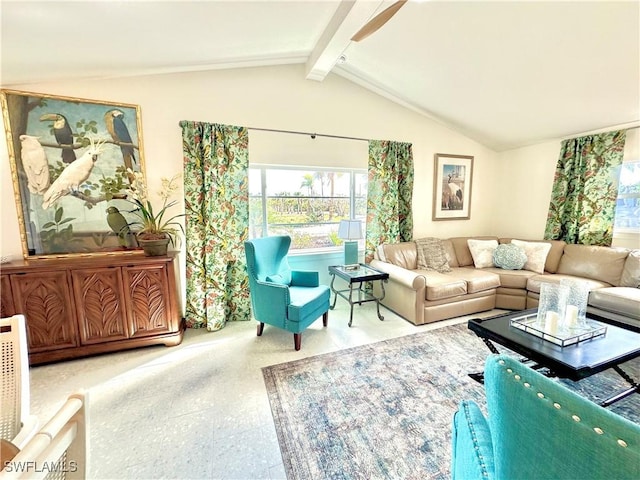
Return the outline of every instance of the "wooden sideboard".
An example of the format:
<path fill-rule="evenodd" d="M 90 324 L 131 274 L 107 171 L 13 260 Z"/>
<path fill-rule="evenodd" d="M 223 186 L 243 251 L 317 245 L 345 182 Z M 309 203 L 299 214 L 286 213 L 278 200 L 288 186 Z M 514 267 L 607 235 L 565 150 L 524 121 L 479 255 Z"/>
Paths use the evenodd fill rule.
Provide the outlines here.
<path fill-rule="evenodd" d="M 0 265 L 0 318 L 24 313 L 26 320 L 30 365 L 39 364 L 156 344 L 177 345 L 182 341 L 184 329 L 177 298 L 177 256 L 147 257 L 138 252 L 131 254 L 121 254 L 27 260 Z"/>

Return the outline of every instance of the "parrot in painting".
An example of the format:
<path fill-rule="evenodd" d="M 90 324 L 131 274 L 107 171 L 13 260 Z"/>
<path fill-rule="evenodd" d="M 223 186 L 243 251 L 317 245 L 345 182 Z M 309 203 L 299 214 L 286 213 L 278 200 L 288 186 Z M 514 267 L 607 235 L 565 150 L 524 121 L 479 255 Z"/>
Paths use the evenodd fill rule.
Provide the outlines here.
<path fill-rule="evenodd" d="M 80 158 L 72 163 L 68 164 L 58 177 L 44 194 L 43 199 L 42 208 L 46 209 L 63 196 L 75 191 L 78 191 L 81 184 L 86 181 L 90 175 L 98 156 L 102 150 L 102 146 L 104 142 L 95 144 L 90 138 L 90 145 Z"/>
<path fill-rule="evenodd" d="M 128 222 L 116 207 L 111 206 L 106 209 L 107 215 L 107 222 L 109 226 L 117 236 L 119 244 L 124 247 L 128 247 L 130 242 L 131 232 Z"/>
<path fill-rule="evenodd" d="M 66 117 L 58 113 L 47 113 L 49 114 L 44 114 L 40 117 L 40 121 L 45 121 L 49 120 L 54 122 L 53 126 L 55 138 L 58 144 L 62 146 L 62 159 L 64 163 L 71 163 L 76 160 L 76 155 L 73 149 L 73 133 Z"/>
<path fill-rule="evenodd" d="M 24 170 L 27 176 L 29 191 L 33 194 L 42 194 L 46 191 L 50 184 L 49 171 L 49 167 L 46 153 L 39 141 L 37 137 L 26 135 L 20 135 L 21 147 L 21 157 Z"/>
<path fill-rule="evenodd" d="M 113 109 L 105 113 L 104 118 L 107 129 L 114 141 L 120 144 L 124 143 L 128 144 L 132 144 L 132 139 L 128 129 L 123 119 L 124 114 L 121 110 Z M 133 170 L 133 165 L 136 161 L 134 147 L 130 145 L 120 145 L 125 167 Z"/>

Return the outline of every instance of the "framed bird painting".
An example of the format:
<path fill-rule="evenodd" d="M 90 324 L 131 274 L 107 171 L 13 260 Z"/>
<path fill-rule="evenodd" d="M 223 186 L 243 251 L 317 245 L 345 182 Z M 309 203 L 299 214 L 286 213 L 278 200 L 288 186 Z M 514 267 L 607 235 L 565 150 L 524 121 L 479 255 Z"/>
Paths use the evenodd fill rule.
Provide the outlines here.
<path fill-rule="evenodd" d="M 121 251 L 136 251 L 138 247 L 133 230 L 134 215 L 127 199 L 129 186 L 137 172 L 144 174 L 144 162 L 140 108 L 135 105 L 74 98 L 11 90 L 0 90 L 0 96 L 25 258 L 51 255 L 107 253 Z"/>
<path fill-rule="evenodd" d="M 434 157 L 434 191 L 432 220 L 459 220 L 470 219 L 473 160 L 474 156 L 443 154 L 438 152 Z"/>

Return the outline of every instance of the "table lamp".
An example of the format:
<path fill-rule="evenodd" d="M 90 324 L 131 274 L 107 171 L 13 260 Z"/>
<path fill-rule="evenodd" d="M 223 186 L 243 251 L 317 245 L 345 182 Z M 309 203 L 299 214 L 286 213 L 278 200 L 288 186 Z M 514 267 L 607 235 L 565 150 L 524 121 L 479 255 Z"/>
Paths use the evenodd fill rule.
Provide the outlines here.
<path fill-rule="evenodd" d="M 339 226 L 338 233 L 338 237 L 344 240 L 344 259 L 345 265 L 358 265 L 358 240 L 362 238 L 362 224 L 360 220 L 341 220 Z"/>

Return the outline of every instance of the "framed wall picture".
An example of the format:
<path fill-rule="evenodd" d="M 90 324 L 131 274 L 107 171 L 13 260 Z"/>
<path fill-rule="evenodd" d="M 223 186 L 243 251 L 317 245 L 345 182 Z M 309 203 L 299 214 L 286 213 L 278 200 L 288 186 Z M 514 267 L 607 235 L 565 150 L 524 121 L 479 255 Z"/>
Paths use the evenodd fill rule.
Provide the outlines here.
<path fill-rule="evenodd" d="M 135 105 L 57 96 L 10 90 L 0 90 L 0 97 L 24 253 L 25 258 L 53 255 L 106 253 L 139 249 L 129 226 L 137 216 L 131 214 L 132 204 L 126 200 L 132 172 L 144 173 L 144 166 L 140 109 Z"/>
<path fill-rule="evenodd" d="M 434 192 L 432 221 L 470 219 L 471 195 L 472 188 L 473 156 L 436 153 L 434 157 Z"/>

